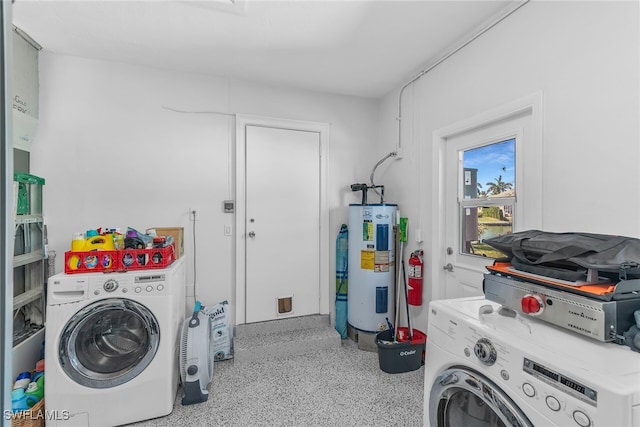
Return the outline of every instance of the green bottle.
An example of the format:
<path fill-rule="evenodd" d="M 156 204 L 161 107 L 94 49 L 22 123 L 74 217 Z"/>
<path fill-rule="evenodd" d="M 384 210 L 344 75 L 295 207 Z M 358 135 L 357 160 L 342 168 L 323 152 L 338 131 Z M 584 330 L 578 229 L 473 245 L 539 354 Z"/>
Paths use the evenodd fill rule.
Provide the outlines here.
<path fill-rule="evenodd" d="M 44 393 L 44 376 L 40 376 L 35 382 L 31 382 L 25 391 L 26 401 L 27 404 L 30 408 L 37 404 L 43 397 Z"/>

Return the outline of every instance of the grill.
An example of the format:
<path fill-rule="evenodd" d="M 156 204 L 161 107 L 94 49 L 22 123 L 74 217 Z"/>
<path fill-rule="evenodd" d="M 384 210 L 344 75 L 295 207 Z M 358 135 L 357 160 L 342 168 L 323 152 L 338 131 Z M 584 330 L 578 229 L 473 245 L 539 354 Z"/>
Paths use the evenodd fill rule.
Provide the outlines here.
<path fill-rule="evenodd" d="M 509 263 L 497 262 L 487 268 L 489 272 L 484 275 L 483 289 L 487 299 L 501 304 L 518 312 L 522 315 L 535 318 L 599 341 L 633 345 L 625 337 L 625 333 L 637 325 L 633 313 L 640 309 L 640 279 L 621 280 L 615 283 L 605 279 L 592 282 L 572 282 L 538 275 L 518 270 Z"/>

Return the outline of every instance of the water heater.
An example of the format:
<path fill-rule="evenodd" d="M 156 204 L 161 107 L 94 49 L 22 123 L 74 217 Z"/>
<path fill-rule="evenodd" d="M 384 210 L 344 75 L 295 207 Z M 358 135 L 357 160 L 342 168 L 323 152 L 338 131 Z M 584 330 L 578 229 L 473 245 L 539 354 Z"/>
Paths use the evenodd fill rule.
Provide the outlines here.
<path fill-rule="evenodd" d="M 350 204 L 349 211 L 348 271 L 349 283 L 347 319 L 350 326 L 359 330 L 367 332 L 377 332 L 387 327 L 386 317 L 393 323 L 394 315 L 394 279 L 395 261 L 393 231 L 393 227 L 396 223 L 397 205 L 393 204 L 363 204 Z"/>

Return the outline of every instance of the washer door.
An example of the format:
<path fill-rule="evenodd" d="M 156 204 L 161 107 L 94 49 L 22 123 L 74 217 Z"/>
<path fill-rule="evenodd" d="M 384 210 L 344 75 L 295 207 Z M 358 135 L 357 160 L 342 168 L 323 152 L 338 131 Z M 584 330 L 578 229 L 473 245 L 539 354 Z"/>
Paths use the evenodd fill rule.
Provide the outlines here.
<path fill-rule="evenodd" d="M 160 339 L 158 322 L 150 310 L 141 304 L 127 299 L 114 298 L 99 301 L 80 310 L 69 320 L 63 329 L 59 346 L 59 361 L 64 372 L 77 383 L 92 388 L 110 388 L 126 383 L 141 373 L 153 359 L 157 351 Z"/>
<path fill-rule="evenodd" d="M 429 418 L 431 427 L 457 427 L 461 426 L 470 427 L 534 427 L 517 405 L 495 384 L 481 374 L 465 367 L 453 367 L 442 372 L 434 381 L 429 398 Z"/>

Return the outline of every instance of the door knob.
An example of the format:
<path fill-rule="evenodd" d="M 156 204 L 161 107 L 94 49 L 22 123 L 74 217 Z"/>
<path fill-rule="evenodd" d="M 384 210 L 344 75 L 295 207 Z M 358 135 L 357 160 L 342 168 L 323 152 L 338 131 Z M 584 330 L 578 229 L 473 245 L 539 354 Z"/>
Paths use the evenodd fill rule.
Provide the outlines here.
<path fill-rule="evenodd" d="M 255 237 L 255 233 L 254 231 L 250 231 L 248 234 L 248 235 L 250 238 L 254 238 Z"/>
<path fill-rule="evenodd" d="M 444 266 L 443 265 L 443 270 L 445 270 L 449 272 L 452 272 L 453 270 L 453 265 L 450 263 L 449 263 Z"/>

